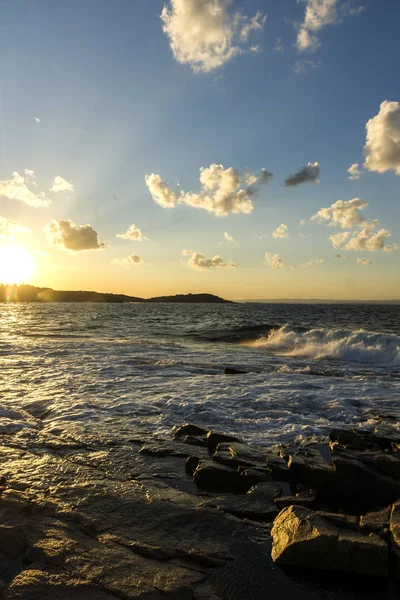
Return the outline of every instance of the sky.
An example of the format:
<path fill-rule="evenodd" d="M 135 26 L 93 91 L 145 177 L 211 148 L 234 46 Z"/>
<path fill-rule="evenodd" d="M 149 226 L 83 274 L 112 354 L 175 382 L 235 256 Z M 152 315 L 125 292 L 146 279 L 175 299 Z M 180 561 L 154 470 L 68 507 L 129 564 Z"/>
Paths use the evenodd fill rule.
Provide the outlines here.
<path fill-rule="evenodd" d="M 315 298 L 374 300 L 400 298 L 400 80 L 398 76 L 400 4 L 397 0 L 106 0 L 60 1 L 1 0 L 0 66 L 3 74 L 0 85 L 0 282 L 23 282 L 56 289 L 84 289 L 146 297 L 179 293 L 213 293 L 229 299 Z"/>

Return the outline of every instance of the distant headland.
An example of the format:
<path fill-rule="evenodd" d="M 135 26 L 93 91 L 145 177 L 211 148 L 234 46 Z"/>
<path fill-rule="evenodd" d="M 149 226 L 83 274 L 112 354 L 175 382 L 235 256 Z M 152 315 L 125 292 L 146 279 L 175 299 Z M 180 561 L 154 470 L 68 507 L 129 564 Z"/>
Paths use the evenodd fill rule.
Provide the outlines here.
<path fill-rule="evenodd" d="M 182 294 L 167 296 L 154 297 L 146 299 L 122 294 L 102 293 L 91 291 L 62 291 L 28 285 L 0 285 L 0 303 L 5 302 L 39 302 L 46 303 L 55 302 L 59 303 L 68 302 L 122 303 L 144 302 L 151 303 L 211 303 L 216 304 L 233 302 L 224 299 L 212 294 L 203 293 L 199 294 Z"/>

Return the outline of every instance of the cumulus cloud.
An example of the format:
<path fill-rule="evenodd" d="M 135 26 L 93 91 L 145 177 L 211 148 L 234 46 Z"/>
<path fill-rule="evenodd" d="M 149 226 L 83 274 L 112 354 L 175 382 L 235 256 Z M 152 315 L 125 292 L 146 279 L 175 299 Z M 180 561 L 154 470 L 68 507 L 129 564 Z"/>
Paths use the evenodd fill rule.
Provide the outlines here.
<path fill-rule="evenodd" d="M 240 12 L 230 12 L 234 0 L 169 0 L 162 10 L 161 17 L 163 24 L 163 30 L 167 36 L 175 59 L 182 64 L 189 64 L 194 72 L 210 72 L 222 66 L 236 56 L 246 51 L 248 40 L 252 32 L 262 29 L 266 21 L 267 17 L 258 11 L 251 19 Z"/>
<path fill-rule="evenodd" d="M 297 60 L 296 62 L 295 60 L 293 67 L 293 71 L 298 75 L 305 74 L 313 70 L 318 68 L 322 65 L 321 61 L 307 60 Z"/>
<path fill-rule="evenodd" d="M 30 229 L 24 226 L 17 222 L 4 217 L 0 217 L 0 238 L 5 238 L 12 239 L 16 237 L 16 234 L 23 233 L 29 233 Z"/>
<path fill-rule="evenodd" d="M 54 192 L 69 191 L 74 191 L 74 185 L 62 177 L 58 175 L 54 177 L 53 185 L 50 189 L 50 191 Z"/>
<path fill-rule="evenodd" d="M 301 265 L 301 268 L 309 268 L 316 265 L 320 265 L 324 263 L 325 261 L 326 260 L 322 258 L 319 258 L 315 259 L 311 259 L 307 262 Z"/>
<path fill-rule="evenodd" d="M 133 254 L 123 258 L 119 258 L 111 260 L 111 264 L 115 264 L 125 268 L 134 265 L 138 265 L 143 263 L 144 262 L 142 258 L 137 255 L 133 253 Z"/>
<path fill-rule="evenodd" d="M 273 237 L 277 239 L 281 238 L 285 238 L 289 236 L 288 231 L 287 225 L 286 225 L 282 223 L 272 234 Z"/>
<path fill-rule="evenodd" d="M 362 173 L 359 163 L 353 163 L 349 168 L 347 171 L 349 174 L 349 179 L 352 180 L 358 180 L 360 177 Z"/>
<path fill-rule="evenodd" d="M 146 184 L 155 202 L 165 208 L 172 208 L 179 204 L 184 204 L 209 211 L 219 216 L 224 216 L 230 213 L 251 213 L 254 207 L 252 197 L 259 191 L 259 186 L 266 183 L 274 174 L 263 168 L 258 176 L 248 171 L 245 176 L 241 176 L 237 170 L 232 167 L 225 169 L 223 165 L 212 164 L 207 168 L 200 168 L 200 177 L 201 189 L 198 193 L 182 191 L 174 192 L 165 181 L 161 179 L 160 175 L 153 173 L 145 176 Z"/>
<path fill-rule="evenodd" d="M 12 200 L 17 200 L 25 203 L 30 206 L 37 207 L 43 207 L 51 205 L 51 200 L 47 198 L 44 192 L 36 193 L 29 189 L 27 184 L 29 175 L 25 173 L 25 177 L 21 175 L 16 171 L 12 173 L 12 178 L 8 180 L 4 180 L 0 181 L 0 196 L 2 196 Z M 28 171 L 28 173 L 33 173 L 33 171 Z"/>
<path fill-rule="evenodd" d="M 382 250 L 386 252 L 390 252 L 398 250 L 400 247 L 396 244 L 387 245 L 386 242 L 392 235 L 390 231 L 386 229 L 380 229 L 379 231 L 375 232 L 368 228 L 366 228 L 351 237 L 344 247 L 345 250 L 358 252 L 365 251 L 370 251 L 370 252 Z"/>
<path fill-rule="evenodd" d="M 284 267 L 285 266 L 283 258 L 277 254 L 272 254 L 266 251 L 265 256 L 265 262 L 270 268 L 275 269 L 279 269 Z"/>
<path fill-rule="evenodd" d="M 368 203 L 358 198 L 355 198 L 348 201 L 339 200 L 331 205 L 330 207 L 322 208 L 314 215 L 310 219 L 311 222 L 321 222 L 326 221 L 329 226 L 339 226 L 344 229 L 357 227 L 358 226 L 364 226 L 368 223 L 360 211 L 368 207 Z M 373 221 L 373 225 L 377 224 Z"/>
<path fill-rule="evenodd" d="M 231 236 L 228 232 L 224 232 L 224 234 L 223 234 L 225 238 L 228 242 L 233 242 L 234 240 L 233 236 Z"/>
<path fill-rule="evenodd" d="M 379 113 L 367 122 L 366 127 L 366 142 L 364 148 L 364 152 L 365 158 L 364 167 L 371 171 L 382 173 L 392 170 L 400 177 L 400 102 L 394 102 L 385 101 L 381 103 Z"/>
<path fill-rule="evenodd" d="M 40 123 L 41 121 L 42 120 L 38 117 L 36 117 L 33 119 L 37 122 L 35 123 Z"/>
<path fill-rule="evenodd" d="M 302 168 L 297 172 L 291 175 L 286 178 L 284 183 L 285 187 L 293 187 L 306 182 L 310 182 L 318 184 L 320 183 L 318 179 L 320 172 L 320 167 L 318 162 L 312 163 L 309 162 L 308 165 Z"/>
<path fill-rule="evenodd" d="M 330 241 L 331 240 L 332 244 L 335 249 L 339 248 L 343 243 L 351 237 L 351 232 L 347 231 L 329 236 Z"/>
<path fill-rule="evenodd" d="M 126 239 L 136 241 L 143 241 L 148 239 L 148 238 L 144 236 L 139 228 L 138 228 L 133 224 L 132 224 L 125 233 L 120 234 L 116 234 L 116 237 L 123 239 Z"/>
<path fill-rule="evenodd" d="M 73 221 L 60 219 L 59 221 L 53 220 L 50 224 L 45 226 L 45 231 L 47 238 L 52 245 L 76 252 L 80 251 L 104 249 L 105 244 L 99 242 L 98 233 L 89 225 L 77 226 Z"/>
<path fill-rule="evenodd" d="M 351 2 L 338 0 L 304 0 L 306 4 L 304 19 L 299 28 L 297 38 L 297 46 L 300 51 L 315 51 L 321 45 L 316 33 L 326 26 L 340 22 L 342 16 L 359 14 L 364 8 L 360 5 L 355 7 L 351 6 Z"/>
<path fill-rule="evenodd" d="M 356 263 L 361 265 L 368 266 L 372 265 L 372 262 L 369 260 L 365 258 L 358 258 L 356 261 Z"/>
<path fill-rule="evenodd" d="M 239 265 L 229 261 L 225 263 L 220 256 L 216 255 L 212 258 L 207 258 L 203 255 L 201 253 L 189 250 L 184 250 L 183 254 L 190 257 L 187 263 L 187 266 L 193 268 L 201 270 L 212 268 L 235 268 Z"/>

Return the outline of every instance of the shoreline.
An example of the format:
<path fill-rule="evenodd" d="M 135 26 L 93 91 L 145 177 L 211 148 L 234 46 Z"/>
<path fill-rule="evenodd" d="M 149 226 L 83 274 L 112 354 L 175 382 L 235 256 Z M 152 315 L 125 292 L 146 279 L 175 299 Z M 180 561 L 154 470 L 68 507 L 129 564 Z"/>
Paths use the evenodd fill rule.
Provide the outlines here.
<path fill-rule="evenodd" d="M 119 442 L 88 431 L 76 439 L 60 428 L 4 432 L 1 438 L 1 524 L 0 597 L 9 600 L 112 600 L 116 598 L 152 600 L 260 600 L 280 594 L 282 598 L 325 600 L 335 595 L 346 600 L 387 598 L 388 585 L 394 595 L 400 591 L 400 484 L 400 431 L 383 421 L 372 431 L 334 430 L 329 444 L 311 443 L 295 448 L 287 445 L 279 452 L 246 444 L 239 438 L 192 425 L 176 426 L 167 440 L 148 435 L 122 437 Z"/>

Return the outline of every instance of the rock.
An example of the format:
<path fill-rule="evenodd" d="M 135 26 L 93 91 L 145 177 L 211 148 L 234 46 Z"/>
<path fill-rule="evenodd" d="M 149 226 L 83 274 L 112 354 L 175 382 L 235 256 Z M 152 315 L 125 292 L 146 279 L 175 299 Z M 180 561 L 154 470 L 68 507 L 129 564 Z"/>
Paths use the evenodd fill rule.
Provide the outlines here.
<path fill-rule="evenodd" d="M 216 503 L 219 509 L 232 514 L 238 517 L 251 519 L 259 521 L 272 521 L 278 513 L 274 500 L 281 494 L 281 487 L 275 483 L 271 482 L 261 483 L 251 489 L 244 495 L 223 500 Z"/>
<path fill-rule="evenodd" d="M 267 467 L 263 468 L 261 467 L 251 468 L 243 467 L 239 467 L 238 470 L 241 475 L 245 476 L 252 482 L 252 486 L 256 485 L 263 482 L 273 481 L 271 470 Z"/>
<path fill-rule="evenodd" d="M 226 367 L 224 370 L 224 374 L 228 375 L 243 374 L 248 374 L 248 371 L 241 370 L 234 368 L 230 367 Z"/>
<path fill-rule="evenodd" d="M 185 466 L 185 470 L 189 475 L 193 476 L 194 473 L 198 466 L 199 462 L 199 458 L 194 456 L 190 456 L 186 461 Z"/>
<path fill-rule="evenodd" d="M 203 490 L 220 493 L 229 492 L 245 494 L 250 489 L 251 483 L 248 478 L 232 468 L 210 461 L 201 461 L 198 465 L 193 476 L 193 480 L 197 487 Z"/>
<path fill-rule="evenodd" d="M 316 495 L 296 495 L 294 496 L 283 496 L 275 498 L 275 503 L 279 511 L 287 507 L 294 505 L 300 506 L 308 508 L 312 508 L 315 504 L 316 500 Z"/>
<path fill-rule="evenodd" d="M 330 463 L 323 457 L 319 448 L 310 446 L 301 449 L 295 454 L 290 456 L 288 463 L 289 473 L 292 478 L 298 481 L 307 483 L 319 488 L 329 487 L 333 486 L 335 475 L 334 471 Z"/>
<path fill-rule="evenodd" d="M 266 467 L 266 456 L 265 452 L 260 451 L 256 448 L 252 448 L 246 444 L 234 442 L 222 442 L 219 443 L 213 456 L 213 460 L 236 468 L 240 466 L 248 467 L 261 466 Z"/>
<path fill-rule="evenodd" d="M 186 444 L 194 445 L 197 446 L 206 447 L 208 446 L 206 436 L 199 437 L 191 435 L 188 435 L 183 437 L 182 441 Z"/>
<path fill-rule="evenodd" d="M 393 504 L 390 515 L 390 527 L 391 541 L 392 545 L 400 549 L 400 500 L 399 500 Z"/>
<path fill-rule="evenodd" d="M 282 510 L 275 521 L 271 533 L 273 538 L 272 555 L 273 560 L 280 564 L 294 565 L 320 569 L 336 570 L 368 575 L 387 576 L 388 572 L 388 549 L 386 543 L 374 534 L 364 536 L 358 532 L 340 528 L 319 514 L 308 509 L 296 506 L 292 506 Z"/>
<path fill-rule="evenodd" d="M 208 434 L 209 430 L 199 426 L 192 424 L 185 424 L 180 426 L 176 426 L 170 431 L 175 437 L 194 436 L 205 436 Z"/>
<path fill-rule="evenodd" d="M 274 479 L 282 481 L 286 481 L 290 480 L 289 468 L 286 460 L 280 456 L 272 452 L 268 452 L 266 456 L 266 463 L 267 467 L 271 470 L 272 475 Z"/>
<path fill-rule="evenodd" d="M 360 520 L 360 527 L 363 533 L 369 534 L 370 533 L 375 533 L 381 537 L 387 540 L 388 535 L 391 509 L 393 507 L 389 506 L 382 510 L 361 515 Z"/>
<path fill-rule="evenodd" d="M 236 442 L 241 444 L 243 443 L 241 439 L 236 437 L 218 432 L 212 430 L 207 433 L 207 445 L 210 452 L 214 453 L 218 445 L 222 442 Z"/>

